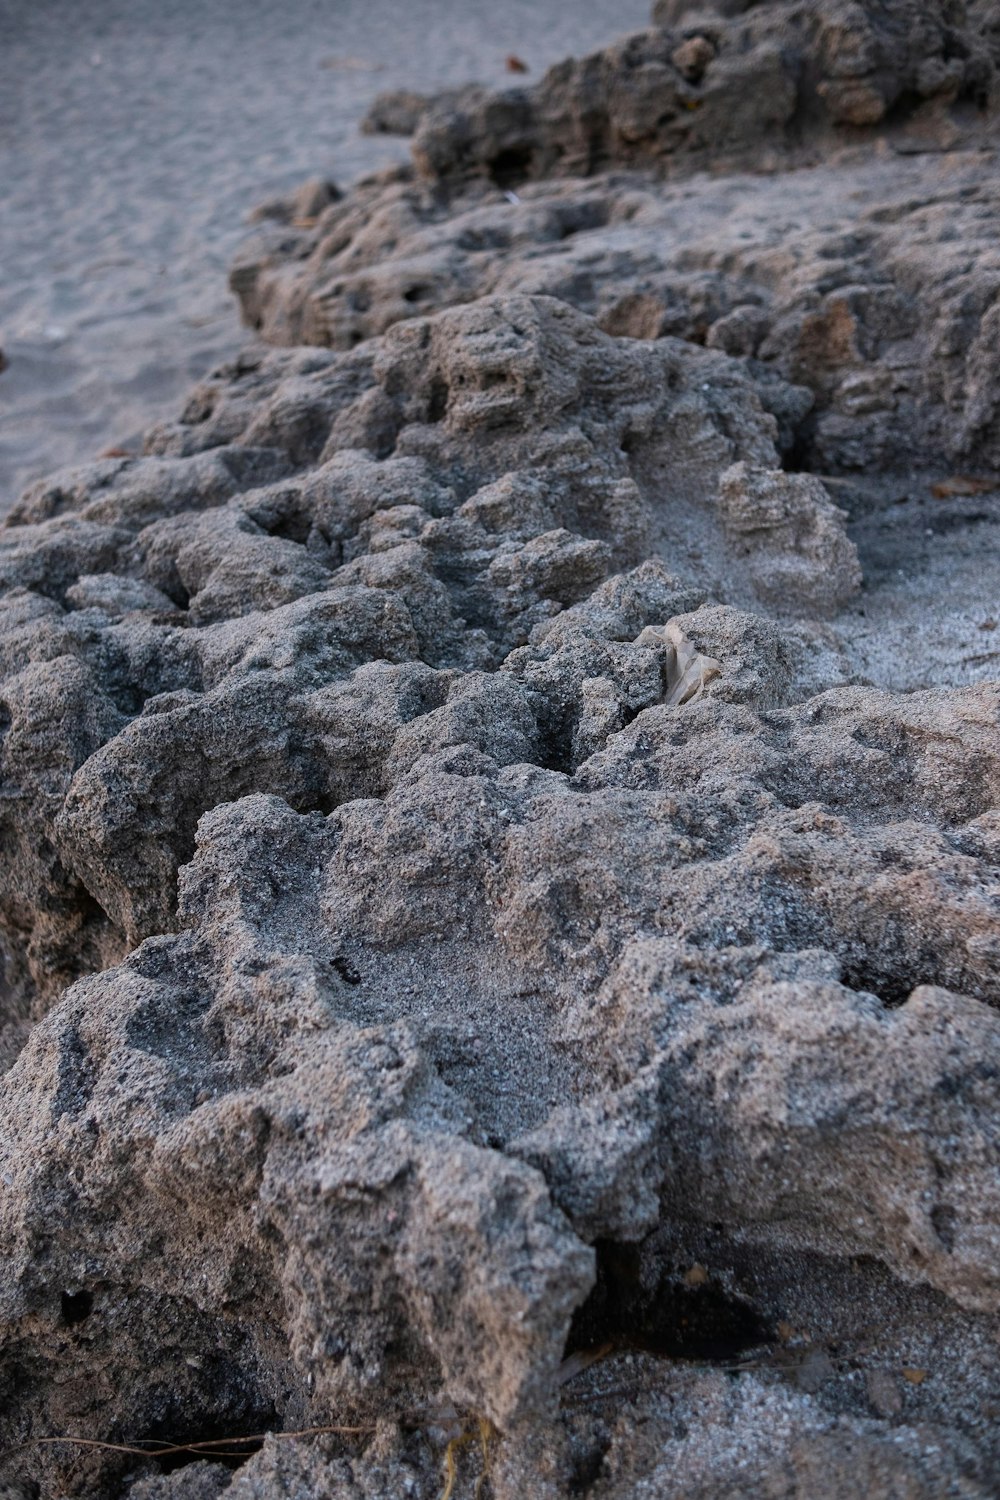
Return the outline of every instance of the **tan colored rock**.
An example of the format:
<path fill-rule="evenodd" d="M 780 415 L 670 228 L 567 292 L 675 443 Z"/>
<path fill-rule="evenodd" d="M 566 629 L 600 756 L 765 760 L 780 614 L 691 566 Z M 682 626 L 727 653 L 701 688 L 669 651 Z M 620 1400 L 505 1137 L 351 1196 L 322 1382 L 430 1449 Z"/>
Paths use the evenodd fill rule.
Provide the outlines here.
<path fill-rule="evenodd" d="M 780 613 L 789 612 L 825 617 L 836 614 L 861 586 L 861 571 L 856 549 L 843 530 L 845 513 L 832 504 L 822 482 L 809 475 L 789 475 L 779 471 L 750 471 L 743 462 L 725 471 L 720 480 L 719 503 L 724 528 L 739 554 L 747 558 L 755 588 L 762 601 Z"/>
<path fill-rule="evenodd" d="M 654 29 L 514 92 L 406 102 L 421 179 L 396 169 L 340 197 L 316 182 L 285 204 L 233 275 L 247 317 L 272 339 L 315 344 L 247 355 L 207 378 L 134 459 L 119 456 L 31 487 L 0 532 L 0 945 L 0 1490 L 14 1500 L 276 1500 L 491 1494 L 498 1500 L 969 1497 L 996 1495 L 1000 1218 L 996 1142 L 1000 1048 L 1000 694 L 988 630 L 996 590 L 995 209 L 986 153 L 907 157 L 888 150 L 950 139 L 987 102 L 995 35 L 982 5 L 665 4 Z M 797 174 L 684 174 L 741 159 Z M 869 139 L 885 142 L 840 162 L 805 157 Z"/>

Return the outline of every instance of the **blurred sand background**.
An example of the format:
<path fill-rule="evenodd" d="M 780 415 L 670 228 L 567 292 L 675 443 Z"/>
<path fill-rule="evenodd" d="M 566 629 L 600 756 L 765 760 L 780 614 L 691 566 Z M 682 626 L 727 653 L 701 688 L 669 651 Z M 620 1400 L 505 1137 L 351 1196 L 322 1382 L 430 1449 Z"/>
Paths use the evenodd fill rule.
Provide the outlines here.
<path fill-rule="evenodd" d="M 254 205 L 318 174 L 345 185 L 361 173 L 406 155 L 406 142 L 359 134 L 358 121 L 377 92 L 402 86 L 427 91 L 472 80 L 515 84 L 503 63 L 511 52 L 529 64 L 528 82 L 561 57 L 590 50 L 647 21 L 649 0 L 254 0 L 0 0 L 0 345 L 9 363 L 0 376 L 0 514 L 29 481 L 65 464 L 88 460 L 111 444 L 134 444 L 143 428 L 168 413 L 194 379 L 249 341 L 226 287 L 226 267 Z"/>

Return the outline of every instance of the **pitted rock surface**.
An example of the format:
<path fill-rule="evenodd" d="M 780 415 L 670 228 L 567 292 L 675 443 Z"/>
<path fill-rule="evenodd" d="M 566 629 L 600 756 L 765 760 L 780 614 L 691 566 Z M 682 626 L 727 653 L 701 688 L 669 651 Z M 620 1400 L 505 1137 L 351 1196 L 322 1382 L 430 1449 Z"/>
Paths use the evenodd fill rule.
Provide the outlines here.
<path fill-rule="evenodd" d="M 921 460 L 1000 464 L 1000 395 L 994 359 L 1000 291 L 996 147 L 943 152 L 918 138 L 875 156 L 858 152 L 772 176 L 706 174 L 660 183 L 648 172 L 612 170 L 585 179 L 548 179 L 519 188 L 515 203 L 497 186 L 477 182 L 448 198 L 402 169 L 361 187 L 324 212 L 314 227 L 249 240 L 230 276 L 246 321 L 277 343 L 313 343 L 345 350 L 400 321 L 479 296 L 524 291 L 556 296 L 586 311 L 613 335 L 644 339 L 672 336 L 718 348 L 748 363 L 761 385 L 772 372 L 803 391 L 780 402 L 783 443 L 821 472 L 863 471 Z"/>
<path fill-rule="evenodd" d="M 245 320 L 272 342 L 349 348 L 404 319 L 495 292 L 552 294 L 586 311 L 612 334 L 648 339 L 671 335 L 725 350 L 810 391 L 814 401 L 783 405 L 787 444 L 819 471 L 863 470 L 944 458 L 1000 465 L 1000 400 L 995 361 L 1000 284 L 995 116 L 997 25 L 989 7 L 910 0 L 835 6 L 774 0 L 760 5 L 660 5 L 655 28 L 588 58 L 556 67 L 535 87 L 485 95 L 475 90 L 401 110 L 414 124 L 413 165 L 369 180 L 311 217 L 275 204 L 280 224 L 249 240 L 231 272 Z M 400 114 L 390 99 L 374 109 L 372 128 L 387 128 Z"/>
<path fill-rule="evenodd" d="M 1000 693 L 986 604 L 997 575 L 994 218 L 986 140 L 994 32 L 987 7 L 893 4 L 657 6 L 656 29 L 507 97 L 395 101 L 372 124 L 415 123 L 415 175 L 393 174 L 340 196 L 313 183 L 234 276 L 246 311 L 273 340 L 313 345 L 253 352 L 205 381 L 137 459 L 108 459 L 30 489 L 0 531 L 0 934 L 5 962 L 0 1129 L 0 1491 L 14 1500 L 437 1496 L 540 1497 L 984 1497 L 997 1493 L 1000 1283 Z M 756 241 L 719 216 L 753 190 L 776 215 Z M 794 174 L 721 173 L 743 150 L 786 158 Z M 949 138 L 960 151 L 886 160 L 893 143 Z M 661 181 L 664 154 L 718 175 Z M 833 168 L 803 158 L 845 146 L 860 154 Z M 157 1460 L 134 1447 L 195 1444 Z"/>
<path fill-rule="evenodd" d="M 734 597 L 753 602 L 781 563 L 783 532 L 747 537 L 733 525 L 745 502 L 717 500 L 720 477 L 734 496 L 776 469 L 775 424 L 748 378 L 726 358 L 667 341 L 641 346 L 613 340 L 563 302 L 494 298 L 402 326 L 358 356 L 270 357 L 261 367 L 229 371 L 212 390 L 212 412 L 155 438 L 172 456 L 113 461 L 38 485 L 14 512 L 1 545 L 11 646 L 4 692 L 7 837 L 19 875 L 9 883 L 8 931 L 23 933 L 24 982 L 43 998 L 77 972 L 173 925 L 177 868 L 189 858 L 200 814 L 246 793 L 279 791 L 294 808 L 329 811 L 344 801 L 382 795 L 419 760 L 445 746 L 472 744 L 504 763 L 582 761 L 642 708 L 666 696 L 667 640 L 641 633 L 698 604 L 723 569 L 734 575 Z M 802 596 L 855 592 L 856 554 L 830 501 L 778 476 L 795 490 L 799 523 L 816 531 L 815 558 L 800 564 Z M 692 558 L 688 583 L 647 557 L 660 533 L 673 566 Z M 603 589 L 616 621 L 593 616 L 595 590 Z M 563 620 L 557 646 L 544 644 L 545 626 Z"/>

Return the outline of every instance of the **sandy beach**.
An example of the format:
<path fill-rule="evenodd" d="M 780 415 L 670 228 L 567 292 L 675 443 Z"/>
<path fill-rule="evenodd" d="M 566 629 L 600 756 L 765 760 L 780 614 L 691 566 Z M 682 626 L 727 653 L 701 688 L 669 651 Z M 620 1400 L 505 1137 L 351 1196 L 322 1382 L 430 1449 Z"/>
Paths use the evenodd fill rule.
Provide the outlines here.
<path fill-rule="evenodd" d="M 584 52 L 648 21 L 646 0 L 551 0 L 543 8 L 518 0 L 497 7 L 482 0 L 418 0 L 405 6 L 390 0 L 293 0 L 278 7 L 265 0 L 103 0 L 84 6 L 65 0 L 3 0 L 0 4 L 0 343 L 9 365 L 0 377 L 0 512 L 7 510 L 26 483 L 60 466 L 89 459 L 109 446 L 133 446 L 144 427 L 169 414 L 193 380 L 248 341 L 226 287 L 226 266 L 253 206 L 317 173 L 346 185 L 362 173 L 406 155 L 406 141 L 360 135 L 357 123 L 378 91 L 403 87 L 431 90 L 476 79 L 495 85 L 511 80 L 504 59 L 513 52 L 528 64 L 527 82 L 564 55 Z"/>

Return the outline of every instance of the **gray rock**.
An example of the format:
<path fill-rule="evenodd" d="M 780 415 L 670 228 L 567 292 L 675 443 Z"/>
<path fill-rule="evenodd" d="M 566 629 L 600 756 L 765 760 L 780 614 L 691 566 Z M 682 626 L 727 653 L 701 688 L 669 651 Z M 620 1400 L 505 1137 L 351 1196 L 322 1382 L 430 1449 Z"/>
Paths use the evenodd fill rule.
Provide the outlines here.
<path fill-rule="evenodd" d="M 940 140 L 987 87 L 993 35 L 983 6 L 660 5 L 655 30 L 501 97 L 475 90 L 413 107 L 417 171 L 391 171 L 340 198 L 311 183 L 233 273 L 246 315 L 272 338 L 332 345 L 251 353 L 210 376 L 134 460 L 107 460 L 33 486 L 0 531 L 0 1022 L 0 1493 L 198 1500 L 462 1495 L 643 1497 L 984 1497 L 996 1494 L 1000 1231 L 996 1136 L 1000 1057 L 1000 688 L 986 647 L 963 675 L 934 649 L 940 606 L 930 599 L 901 676 L 864 677 L 857 642 L 925 586 L 902 483 L 930 483 L 929 452 L 995 465 L 993 203 L 979 156 L 938 166 L 870 151 L 807 169 L 802 155 L 869 141 Z M 989 575 L 990 483 L 961 478 L 933 515 Z M 664 160 L 725 166 L 768 141 L 798 176 L 656 179 Z"/>

